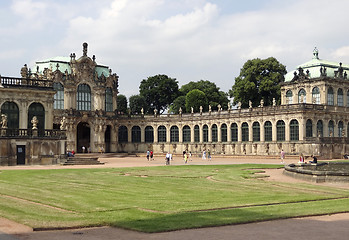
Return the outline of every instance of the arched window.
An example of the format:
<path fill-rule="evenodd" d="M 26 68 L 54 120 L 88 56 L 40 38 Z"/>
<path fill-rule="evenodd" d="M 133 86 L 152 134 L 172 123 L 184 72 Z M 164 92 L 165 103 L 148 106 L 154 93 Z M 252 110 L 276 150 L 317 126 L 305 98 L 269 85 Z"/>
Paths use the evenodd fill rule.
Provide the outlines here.
<path fill-rule="evenodd" d="M 154 141 L 154 130 L 152 126 L 147 126 L 145 129 L 145 142 L 148 143 L 153 143 Z"/>
<path fill-rule="evenodd" d="M 78 86 L 77 93 L 77 110 L 88 111 L 92 110 L 91 109 L 91 90 L 89 85 L 85 84 L 81 84 Z"/>
<path fill-rule="evenodd" d="M 205 124 L 203 127 L 203 142 L 208 142 L 208 126 Z"/>
<path fill-rule="evenodd" d="M 306 137 L 313 137 L 313 129 L 312 120 L 308 119 L 306 123 Z"/>
<path fill-rule="evenodd" d="M 249 128 L 248 123 L 244 122 L 244 124 L 243 122 L 241 128 L 242 140 L 243 142 L 248 141 L 249 141 Z"/>
<path fill-rule="evenodd" d="M 265 137 L 265 141 L 272 141 L 272 123 L 270 121 L 266 121 L 264 125 L 264 131 Z"/>
<path fill-rule="evenodd" d="M 138 126 L 133 126 L 131 130 L 132 134 L 131 136 L 132 140 L 132 143 L 137 143 L 141 142 L 141 128 Z"/>
<path fill-rule="evenodd" d="M 105 94 L 105 111 L 108 112 L 112 112 L 113 110 L 113 93 L 111 88 L 109 86 L 107 89 L 106 87 Z"/>
<path fill-rule="evenodd" d="M 218 142 L 218 128 L 216 124 L 213 124 L 212 127 L 211 131 L 212 135 L 212 142 Z"/>
<path fill-rule="evenodd" d="M 293 94 L 291 90 L 288 90 L 286 93 L 286 103 L 291 104 L 293 103 Z"/>
<path fill-rule="evenodd" d="M 232 123 L 231 126 L 231 141 L 233 142 L 237 142 L 238 140 L 238 125 L 236 123 Z"/>
<path fill-rule="evenodd" d="M 317 125 L 317 137 L 322 137 L 323 135 L 323 124 L 322 120 L 318 120 Z"/>
<path fill-rule="evenodd" d="M 44 129 L 45 127 L 45 110 L 42 104 L 40 103 L 33 103 L 29 106 L 28 113 L 28 128 L 31 129 L 32 129 L 33 125 L 31 122 L 35 115 L 38 121 L 37 126 L 38 129 Z"/>
<path fill-rule="evenodd" d="M 179 128 L 176 126 L 172 126 L 170 129 L 170 142 L 179 142 Z"/>
<path fill-rule="evenodd" d="M 344 134 L 344 126 L 342 121 L 339 121 L 338 126 L 338 137 L 342 137 Z"/>
<path fill-rule="evenodd" d="M 260 141 L 260 126 L 259 122 L 254 122 L 252 127 L 253 129 L 253 141 Z"/>
<path fill-rule="evenodd" d="M 167 136 L 166 131 L 166 127 L 164 126 L 159 126 L 158 129 L 158 142 L 165 142 L 167 141 L 166 134 Z"/>
<path fill-rule="evenodd" d="M 128 130 L 126 126 L 120 126 L 118 129 L 118 139 L 120 143 L 124 143 L 128 142 Z"/>
<path fill-rule="evenodd" d="M 312 103 L 315 104 L 320 104 L 320 91 L 318 87 L 314 87 L 312 91 Z"/>
<path fill-rule="evenodd" d="M 200 129 L 198 125 L 195 125 L 194 130 L 194 142 L 200 142 Z"/>
<path fill-rule="evenodd" d="M 191 130 L 189 126 L 187 125 L 183 127 L 183 142 L 191 142 Z"/>
<path fill-rule="evenodd" d="M 306 103 L 306 91 L 303 89 L 301 89 L 298 93 L 298 103 Z"/>
<path fill-rule="evenodd" d="M 53 82 L 53 88 L 56 92 L 54 96 L 54 103 L 53 105 L 54 109 L 64 109 L 64 89 L 63 85 L 59 82 L 55 82 L 54 84 Z"/>
<path fill-rule="evenodd" d="M 285 122 L 283 120 L 279 120 L 278 122 L 277 120 L 277 126 L 276 124 L 277 132 L 277 141 L 285 141 Z"/>
<path fill-rule="evenodd" d="M 343 91 L 340 87 L 337 92 L 337 105 L 339 106 L 343 106 L 344 102 L 343 104 Z"/>
<path fill-rule="evenodd" d="M 334 122 L 331 120 L 330 120 L 328 125 L 328 129 L 329 137 L 334 137 Z"/>
<path fill-rule="evenodd" d="M 226 124 L 222 124 L 221 127 L 221 142 L 227 142 L 227 126 Z"/>
<path fill-rule="evenodd" d="M 291 119 L 290 126 L 290 140 L 293 141 L 298 141 L 299 139 L 299 125 L 297 120 L 293 119 L 292 121 Z"/>
<path fill-rule="evenodd" d="M 1 107 L 1 114 L 5 114 L 7 117 L 7 128 L 16 129 L 20 128 L 19 127 L 19 109 L 16 103 L 14 102 L 8 102 L 8 101 L 4 103 L 3 104 Z"/>
<path fill-rule="evenodd" d="M 327 93 L 327 97 L 328 99 L 327 104 L 330 105 L 334 105 L 334 95 L 333 88 L 331 87 L 329 87 Z"/>

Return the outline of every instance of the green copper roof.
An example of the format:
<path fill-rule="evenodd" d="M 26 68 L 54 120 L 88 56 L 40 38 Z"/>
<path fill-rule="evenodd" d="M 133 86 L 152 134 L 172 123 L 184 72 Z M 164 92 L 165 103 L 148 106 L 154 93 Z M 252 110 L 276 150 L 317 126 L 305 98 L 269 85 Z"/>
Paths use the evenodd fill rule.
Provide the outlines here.
<path fill-rule="evenodd" d="M 313 53 L 313 59 L 309 61 L 298 66 L 297 65 L 297 70 L 292 71 L 287 73 L 285 76 L 285 82 L 288 82 L 292 80 L 294 76 L 294 71 L 298 71 L 299 67 L 303 68 L 305 74 L 308 69 L 309 71 L 309 78 L 316 78 L 320 77 L 320 71 L 321 67 L 326 67 L 326 72 L 328 77 L 334 77 L 335 75 L 334 71 L 337 71 L 340 64 L 339 62 L 333 62 L 325 60 L 319 59 L 318 56 L 318 52 L 316 48 Z M 349 65 L 347 64 L 342 64 L 342 66 L 343 70 L 348 72 L 349 74 Z"/>
<path fill-rule="evenodd" d="M 70 57 L 57 56 L 57 57 L 52 58 L 40 61 L 37 61 L 32 71 L 35 72 L 37 71 L 37 67 L 39 67 L 39 73 L 42 74 L 45 68 L 52 69 L 52 71 L 56 71 L 57 69 L 57 63 L 58 65 L 58 70 L 60 70 L 64 74 L 67 69 L 68 74 L 71 74 L 72 71 L 70 65 Z M 109 70 L 110 69 L 106 66 L 101 65 L 97 65 L 95 69 L 99 78 L 102 74 L 106 77 L 110 75 Z"/>

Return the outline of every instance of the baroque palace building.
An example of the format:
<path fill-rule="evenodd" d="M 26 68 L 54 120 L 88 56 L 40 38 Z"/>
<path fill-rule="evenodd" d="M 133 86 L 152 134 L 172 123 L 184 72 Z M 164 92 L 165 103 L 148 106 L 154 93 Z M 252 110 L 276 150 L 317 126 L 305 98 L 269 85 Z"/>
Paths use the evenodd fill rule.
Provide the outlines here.
<path fill-rule="evenodd" d="M 349 152 L 349 83 L 346 72 L 349 66 L 319 59 L 318 50 L 314 50 L 312 60 L 299 66 L 297 70 L 286 74 L 285 81 L 281 85 L 281 105 L 264 106 L 262 101 L 259 107 L 239 108 L 233 109 L 228 106 L 228 110 L 212 109 L 207 112 L 196 112 L 181 114 L 125 115 L 117 115 L 118 76 L 106 66 L 97 64 L 95 56 L 91 58 L 87 55 L 87 43 L 83 43 L 83 55 L 77 59 L 74 52 L 68 57 L 58 57 L 36 62 L 34 73 L 25 66 L 21 70 L 21 78 L 1 77 L 0 102 L 2 117 L 0 128 L 1 133 L 0 164 L 5 165 L 43 163 L 58 163 L 68 151 L 82 152 L 83 147 L 94 151 L 140 153 L 151 149 L 156 153 L 182 153 L 185 149 L 196 154 L 208 149 L 214 154 L 241 155 L 278 155 L 282 149 L 288 154 L 316 155 L 331 158 L 337 158 Z M 30 150 L 25 153 L 25 161 L 18 162 L 18 146 L 25 146 Z"/>

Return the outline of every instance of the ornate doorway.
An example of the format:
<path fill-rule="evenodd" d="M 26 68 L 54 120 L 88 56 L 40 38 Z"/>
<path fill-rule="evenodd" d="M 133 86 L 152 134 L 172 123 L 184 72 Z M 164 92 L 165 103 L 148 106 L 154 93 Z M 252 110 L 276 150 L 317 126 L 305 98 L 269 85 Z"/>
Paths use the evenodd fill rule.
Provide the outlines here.
<path fill-rule="evenodd" d="M 88 123 L 84 122 L 80 122 L 77 127 L 77 147 L 76 152 L 78 153 L 82 153 L 82 147 L 85 147 L 85 153 L 90 145 L 90 127 Z"/>

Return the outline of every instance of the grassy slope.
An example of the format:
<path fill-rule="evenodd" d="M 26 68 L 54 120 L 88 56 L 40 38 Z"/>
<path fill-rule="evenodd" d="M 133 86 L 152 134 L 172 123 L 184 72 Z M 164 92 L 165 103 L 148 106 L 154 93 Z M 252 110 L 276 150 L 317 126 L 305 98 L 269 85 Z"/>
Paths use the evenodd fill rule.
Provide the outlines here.
<path fill-rule="evenodd" d="M 273 167 L 278 166 L 254 165 L 230 165 L 226 166 L 169 166 L 146 168 L 41 170 L 8 170 L 0 172 L 0 215 L 36 228 L 48 228 L 108 225 L 122 227 L 142 231 L 151 232 L 249 222 L 297 216 L 311 215 L 349 211 L 349 191 L 345 190 L 319 186 L 267 182 L 251 177 L 251 173 L 255 171 L 245 169 Z"/>

